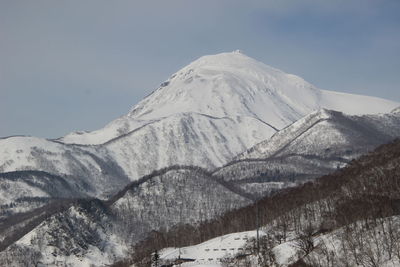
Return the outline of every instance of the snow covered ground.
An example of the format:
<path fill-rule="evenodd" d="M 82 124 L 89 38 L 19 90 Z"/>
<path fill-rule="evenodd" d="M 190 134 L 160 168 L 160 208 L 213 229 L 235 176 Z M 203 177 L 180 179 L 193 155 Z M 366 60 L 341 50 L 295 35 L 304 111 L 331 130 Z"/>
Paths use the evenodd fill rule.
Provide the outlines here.
<path fill-rule="evenodd" d="M 350 266 L 374 266 L 369 264 L 375 263 L 378 266 L 391 267 L 400 266 L 400 256 L 388 250 L 389 247 L 395 250 L 400 248 L 396 240 L 400 235 L 399 229 L 400 221 L 399 215 L 390 217 L 377 219 L 378 223 L 373 227 L 368 230 L 364 228 L 365 221 L 361 221 L 351 224 L 352 230 L 350 233 L 343 227 L 324 234 L 315 235 L 312 239 L 315 248 L 307 255 L 301 250 L 296 233 L 290 231 L 288 240 L 272 248 L 275 259 L 276 266 L 287 266 L 294 263 L 301 258 L 307 263 L 313 266 Z M 180 266 L 224 266 L 221 261 L 241 254 L 246 255 L 253 266 L 258 266 L 256 256 L 250 254 L 245 248 L 246 243 L 250 240 L 254 239 L 256 235 L 256 231 L 250 231 L 230 234 L 218 237 L 193 246 L 179 248 L 166 248 L 160 251 L 160 261 L 171 262 L 179 257 L 183 259 L 192 259 L 193 261 L 184 263 Z M 260 231 L 260 236 L 264 236 L 266 232 Z M 355 257 L 359 260 L 358 264 L 354 261 Z M 387 240 L 389 235 L 392 240 Z"/>
<path fill-rule="evenodd" d="M 180 258 L 188 259 L 192 259 L 195 261 L 182 264 L 182 266 L 211 266 L 220 266 L 221 260 L 240 254 L 250 253 L 243 248 L 248 241 L 256 237 L 256 231 L 248 231 L 246 232 L 234 233 L 212 239 L 194 246 L 179 248 L 167 248 L 160 251 L 160 260 L 176 260 L 180 255 Z M 260 232 L 260 237 L 264 234 L 261 230 Z"/>

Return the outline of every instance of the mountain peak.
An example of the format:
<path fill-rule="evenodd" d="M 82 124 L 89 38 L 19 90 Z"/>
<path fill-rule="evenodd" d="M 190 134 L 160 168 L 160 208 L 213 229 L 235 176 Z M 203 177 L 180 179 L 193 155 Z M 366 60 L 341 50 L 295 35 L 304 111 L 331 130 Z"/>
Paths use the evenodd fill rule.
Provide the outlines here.
<path fill-rule="evenodd" d="M 231 52 L 226 52 L 210 55 L 206 55 L 199 58 L 194 61 L 186 66 L 181 71 L 186 69 L 207 68 L 212 68 L 216 70 L 220 70 L 225 71 L 229 70 L 238 69 L 245 70 L 245 68 L 249 69 L 253 71 L 270 72 L 277 72 L 284 73 L 277 69 L 273 68 L 250 57 L 245 54 L 240 50 L 236 50 Z"/>
<path fill-rule="evenodd" d="M 217 117 L 225 117 L 248 116 L 256 118 L 269 123 L 274 127 L 280 129 L 313 111 L 323 108 L 338 110 L 351 114 L 358 114 L 387 112 L 392 108 L 399 105 L 382 99 L 320 90 L 296 75 L 286 73 L 258 61 L 240 52 L 230 52 L 204 56 L 194 61 L 174 74 L 149 96 L 133 108 L 129 114 L 129 118 L 142 119 L 154 119 L 182 112 L 194 112 Z"/>
<path fill-rule="evenodd" d="M 71 139 L 75 143 L 96 144 L 112 139 L 155 121 L 182 113 L 189 113 L 200 114 L 217 118 L 229 118 L 238 122 L 250 119 L 264 123 L 272 132 L 285 127 L 309 113 L 322 108 L 340 111 L 349 114 L 364 114 L 385 113 L 398 106 L 398 103 L 378 98 L 321 90 L 296 75 L 286 73 L 256 60 L 238 51 L 203 56 L 184 67 L 171 76 L 168 80 L 162 82 L 158 88 L 132 108 L 128 114 L 110 123 L 103 129 L 91 133 L 79 135 L 74 134 L 60 140 L 66 141 Z"/>
<path fill-rule="evenodd" d="M 319 90 L 299 77 L 279 71 L 237 51 L 233 52 L 216 54 L 201 57 L 180 70 L 173 75 L 148 97 L 142 101 L 131 110 L 129 117 L 137 119 L 154 119 L 182 112 L 194 112 L 217 117 L 232 117 L 241 116 L 254 117 L 263 121 L 267 121 L 276 128 L 281 128 L 305 115 L 314 109 L 320 108 L 314 104 L 319 102 Z"/>

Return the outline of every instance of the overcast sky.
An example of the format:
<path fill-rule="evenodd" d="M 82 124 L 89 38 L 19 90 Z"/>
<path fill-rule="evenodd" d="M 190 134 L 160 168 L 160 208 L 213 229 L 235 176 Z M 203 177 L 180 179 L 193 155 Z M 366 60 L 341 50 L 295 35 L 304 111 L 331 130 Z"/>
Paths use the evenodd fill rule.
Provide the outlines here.
<path fill-rule="evenodd" d="M 14 1 L 0 0 L 0 136 L 21 134 L 52 138 L 61 136 L 76 130 L 94 130 L 100 128 L 112 120 L 128 112 L 130 108 L 176 71 L 201 56 L 240 49 L 246 54 L 269 65 L 300 76 L 320 88 L 338 91 L 377 96 L 400 102 L 400 0 L 394 0 L 259 0 L 200 0 L 146 0 L 114 1 L 106 0 Z"/>

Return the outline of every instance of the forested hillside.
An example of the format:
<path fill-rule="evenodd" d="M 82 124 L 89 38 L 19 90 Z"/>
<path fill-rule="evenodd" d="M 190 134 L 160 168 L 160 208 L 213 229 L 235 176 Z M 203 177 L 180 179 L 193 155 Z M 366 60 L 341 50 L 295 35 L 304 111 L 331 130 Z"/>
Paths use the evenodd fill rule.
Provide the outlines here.
<path fill-rule="evenodd" d="M 149 264 L 150 256 L 153 251 L 168 247 L 185 246 L 200 243 L 211 238 L 225 234 L 255 229 L 257 224 L 256 218 L 259 217 L 259 223 L 266 230 L 267 238 L 262 239 L 259 251 L 245 257 L 250 261 L 253 256 L 264 262 L 265 266 L 275 265 L 274 256 L 271 252 L 273 248 L 289 240 L 289 235 L 293 240 L 293 233 L 299 250 L 297 261 L 314 265 L 329 266 L 345 266 L 357 264 L 364 266 L 379 266 L 388 261 L 400 262 L 400 234 L 398 223 L 400 212 L 400 140 L 396 140 L 388 144 L 381 146 L 371 153 L 354 160 L 345 168 L 297 187 L 283 190 L 273 195 L 260 200 L 255 204 L 227 213 L 220 217 L 198 226 L 182 225 L 166 232 L 159 231 L 153 232 L 151 236 L 138 244 L 135 248 L 135 252 L 130 261 L 142 266 Z M 340 249 L 333 250 L 328 246 L 322 248 L 320 243 L 316 242 L 316 237 L 327 233 L 331 234 L 335 233 L 335 240 L 339 245 Z M 231 264 L 247 260 L 232 259 Z"/>

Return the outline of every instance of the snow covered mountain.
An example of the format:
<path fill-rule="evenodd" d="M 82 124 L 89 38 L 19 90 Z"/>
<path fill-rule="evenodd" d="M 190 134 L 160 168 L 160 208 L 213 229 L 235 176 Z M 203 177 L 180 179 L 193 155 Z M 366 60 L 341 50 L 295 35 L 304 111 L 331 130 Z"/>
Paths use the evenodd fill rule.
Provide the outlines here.
<path fill-rule="evenodd" d="M 175 73 L 156 90 L 138 104 L 126 115 L 119 118 L 100 130 L 87 133 L 73 133 L 57 140 L 64 143 L 101 145 L 121 166 L 132 180 L 147 174 L 152 170 L 167 167 L 173 164 L 193 165 L 211 169 L 223 165 L 239 153 L 270 137 L 277 131 L 287 126 L 313 111 L 323 108 L 338 110 L 350 114 L 363 114 L 388 112 L 400 104 L 394 102 L 377 98 L 320 90 L 297 76 L 285 73 L 257 61 L 239 52 L 233 52 L 202 57 Z"/>
<path fill-rule="evenodd" d="M 352 158 L 377 144 L 388 141 L 400 132 L 399 113 L 394 108 L 400 104 L 382 99 L 320 90 L 296 76 L 277 70 L 237 52 L 202 57 L 177 72 L 150 95 L 132 108 L 130 112 L 97 131 L 72 133 L 54 141 L 32 137 L 9 137 L 0 139 L 0 222 L 18 222 L 25 230 L 32 226 L 33 232 L 9 247 L 3 255 L 9 253 L 24 254 L 31 243 L 32 258 L 46 255 L 45 263 L 63 261 L 72 265 L 81 260 L 97 265 L 93 259 L 101 254 L 105 262 L 111 262 L 122 255 L 124 240 L 116 240 L 127 234 L 107 227 L 119 216 L 122 221 L 135 229 L 129 242 L 140 239 L 151 230 L 170 227 L 179 222 L 191 224 L 210 219 L 224 212 L 250 203 L 249 192 L 255 196 L 292 184 L 299 178 L 306 180 L 331 171 L 339 165 L 344 165 Z M 64 203 L 65 199 L 86 198 L 83 203 L 71 204 L 48 215 L 43 211 L 58 200 Z M 107 198 L 114 195 L 103 210 L 103 203 L 94 201 L 86 208 L 87 198 Z M 190 166 L 148 176 L 153 172 L 173 165 Z M 351 116 L 328 110 L 315 111 L 321 108 L 335 109 L 350 114 L 376 114 L 367 116 Z M 216 170 L 243 151 L 238 160 Z M 35 211 L 41 212 L 36 219 L 30 218 Z M 115 194 L 129 184 L 123 194 Z M 60 230 L 62 237 L 53 239 Z M 20 228 L 11 226 L 16 234 Z M 63 240 L 70 235 L 73 240 Z M 391 111 L 389 115 L 377 115 Z M 97 239 L 89 239 L 92 233 Z"/>
<path fill-rule="evenodd" d="M 72 133 L 57 140 L 48 140 L 31 137 L 12 137 L 0 139 L 0 172 L 10 172 L 31 170 L 44 172 L 63 178 L 80 198 L 83 195 L 106 198 L 128 183 L 150 173 L 154 170 L 178 164 L 199 166 L 210 169 L 224 165 L 236 155 L 269 138 L 278 131 L 313 111 L 322 107 L 341 111 L 352 114 L 388 112 L 400 104 L 382 99 L 320 90 L 299 77 L 274 69 L 239 52 L 233 52 L 202 57 L 177 72 L 150 95 L 134 106 L 128 114 L 117 119 L 102 129 L 91 132 Z M 40 192 L 24 183 L 31 193 L 30 197 L 43 197 L 46 193 Z"/>
<path fill-rule="evenodd" d="M 226 180 L 233 181 L 247 191 L 263 195 L 274 190 L 294 185 L 299 182 L 307 181 L 332 172 L 344 166 L 353 159 L 372 150 L 379 145 L 400 137 L 400 113 L 393 113 L 373 115 L 351 116 L 335 111 L 322 109 L 308 115 L 273 135 L 270 139 L 265 140 L 237 156 L 235 160 L 223 167 L 215 170 L 213 174 Z"/>
<path fill-rule="evenodd" d="M 322 109 L 308 115 L 282 130 L 276 133 L 273 137 L 258 144 L 240 155 L 237 156 L 238 159 L 263 158 L 286 156 L 291 154 L 304 155 L 318 155 L 324 158 L 343 156 L 345 158 L 353 158 L 374 148 L 378 145 L 388 142 L 393 139 L 400 136 L 400 114 L 395 112 L 384 114 L 356 116 L 351 116 L 335 111 Z"/>
<path fill-rule="evenodd" d="M 228 117 L 236 121 L 248 117 L 264 122 L 269 126 L 267 131 L 271 134 L 315 110 L 322 108 L 337 110 L 350 114 L 364 114 L 387 113 L 400 104 L 379 98 L 320 90 L 297 76 L 280 71 L 255 60 L 235 50 L 231 53 L 224 53 L 202 57 L 175 73 L 155 91 L 132 108 L 128 114 L 117 119 L 98 131 L 73 133 L 59 139 L 61 142 L 80 144 L 100 144 L 139 128 L 144 125 L 172 115 L 183 113 L 197 113 L 219 118 Z"/>
<path fill-rule="evenodd" d="M 58 181 L 55 179 L 47 179 L 56 176 L 71 188 L 76 193 L 74 197 L 89 196 L 105 196 L 116 192 L 130 181 L 124 171 L 114 159 L 110 157 L 109 153 L 101 147 L 84 147 L 69 145 L 45 139 L 32 137 L 11 137 L 0 139 L 0 172 L 9 173 L 16 172 L 16 175 L 23 176 L 25 175 L 19 171 L 40 171 L 35 174 L 36 181 L 43 180 L 39 183 L 42 188 L 47 187 L 46 192 L 38 192 L 33 180 L 27 183 L 21 184 L 22 179 L 8 179 L 8 182 L 13 183 L 18 186 L 14 189 L 14 194 L 20 188 L 30 191 L 25 197 L 42 197 L 55 190 L 51 185 L 51 180 Z M 2 187 L 7 189 L 9 193 L 13 193 L 12 187 Z M 69 190 L 66 186 L 65 190 Z"/>

